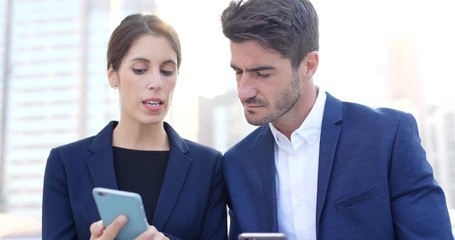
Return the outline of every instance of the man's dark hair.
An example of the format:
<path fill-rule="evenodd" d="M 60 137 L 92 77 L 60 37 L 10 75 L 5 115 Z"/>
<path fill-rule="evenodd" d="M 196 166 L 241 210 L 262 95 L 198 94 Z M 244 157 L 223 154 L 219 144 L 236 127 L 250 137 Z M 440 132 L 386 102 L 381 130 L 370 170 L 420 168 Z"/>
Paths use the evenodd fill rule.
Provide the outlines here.
<path fill-rule="evenodd" d="M 236 2 L 232 1 L 228 7 L 223 12 L 221 18 L 223 34 L 233 42 L 239 43 L 244 41 L 253 40 L 263 47 L 273 49 L 280 53 L 285 57 L 291 60 L 292 66 L 295 70 L 310 51 L 319 51 L 319 45 L 318 16 L 311 2 L 307 0 L 250 0 L 246 1 L 240 0 Z"/>

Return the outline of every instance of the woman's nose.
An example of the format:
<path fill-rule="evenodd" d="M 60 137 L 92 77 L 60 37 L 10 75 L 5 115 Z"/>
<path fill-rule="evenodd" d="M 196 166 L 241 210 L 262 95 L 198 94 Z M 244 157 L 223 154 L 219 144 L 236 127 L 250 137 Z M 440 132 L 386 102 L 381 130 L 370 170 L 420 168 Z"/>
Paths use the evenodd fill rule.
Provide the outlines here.
<path fill-rule="evenodd" d="M 148 79 L 148 86 L 146 86 L 150 89 L 153 89 L 162 88 L 162 83 L 163 85 L 162 78 L 162 77 L 159 71 L 153 71 L 147 79 Z"/>

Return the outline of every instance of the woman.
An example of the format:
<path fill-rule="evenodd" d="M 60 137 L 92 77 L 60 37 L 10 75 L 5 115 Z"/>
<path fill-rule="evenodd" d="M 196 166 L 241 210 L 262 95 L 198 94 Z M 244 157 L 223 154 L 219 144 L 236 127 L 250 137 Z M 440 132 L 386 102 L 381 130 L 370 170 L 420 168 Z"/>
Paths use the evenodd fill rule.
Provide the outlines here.
<path fill-rule="evenodd" d="M 112 88 L 118 90 L 120 102 L 120 121 L 112 121 L 96 135 L 82 140 L 52 149 L 47 162 L 44 180 L 43 207 L 43 239 L 113 239 L 126 218 L 120 217 L 104 230 L 91 192 L 94 187 L 103 187 L 135 192 L 141 194 L 150 228 L 141 235 L 141 239 L 226 239 L 226 212 L 221 152 L 181 138 L 177 133 L 164 119 L 169 109 L 181 61 L 181 50 L 178 36 L 174 29 L 154 15 L 135 14 L 126 17 L 111 35 L 107 53 L 108 69 L 108 79 Z"/>

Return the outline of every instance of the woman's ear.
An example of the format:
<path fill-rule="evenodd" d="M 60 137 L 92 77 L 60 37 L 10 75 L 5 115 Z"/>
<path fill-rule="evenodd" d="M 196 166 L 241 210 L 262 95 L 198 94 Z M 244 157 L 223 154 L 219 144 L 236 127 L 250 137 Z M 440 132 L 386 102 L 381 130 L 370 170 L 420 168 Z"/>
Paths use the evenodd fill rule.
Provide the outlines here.
<path fill-rule="evenodd" d="M 107 73 L 108 80 L 109 84 L 113 89 L 117 89 L 119 84 L 118 81 L 118 77 L 117 72 L 113 70 L 112 65 L 110 65 L 110 66 Z"/>

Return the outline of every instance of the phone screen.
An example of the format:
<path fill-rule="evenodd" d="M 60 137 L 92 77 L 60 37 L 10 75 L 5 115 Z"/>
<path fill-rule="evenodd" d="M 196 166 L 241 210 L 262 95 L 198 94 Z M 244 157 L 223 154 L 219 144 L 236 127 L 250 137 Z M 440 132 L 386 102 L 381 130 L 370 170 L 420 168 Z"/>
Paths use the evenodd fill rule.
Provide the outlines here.
<path fill-rule="evenodd" d="M 271 233 L 249 232 L 247 233 L 241 233 L 238 237 L 239 240 L 285 240 L 287 239 L 284 233 Z"/>

